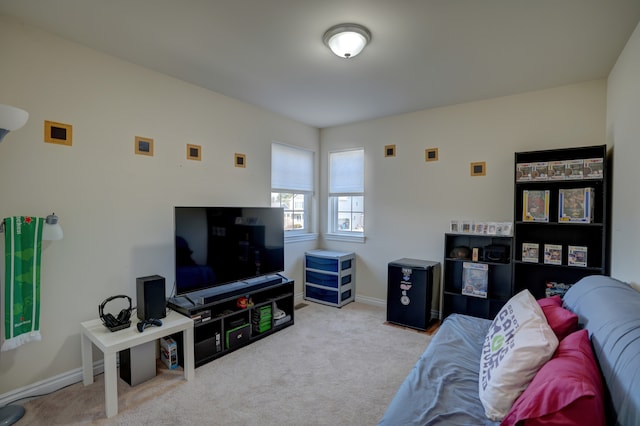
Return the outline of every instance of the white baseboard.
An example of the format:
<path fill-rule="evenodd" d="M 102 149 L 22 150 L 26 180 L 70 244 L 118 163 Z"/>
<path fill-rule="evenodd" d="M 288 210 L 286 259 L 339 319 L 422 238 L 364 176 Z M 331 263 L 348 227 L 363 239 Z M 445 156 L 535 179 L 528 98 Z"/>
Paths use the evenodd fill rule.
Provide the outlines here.
<path fill-rule="evenodd" d="M 75 369 L 36 383 L 0 395 L 0 407 L 14 402 L 32 398 L 47 394 L 61 389 L 68 386 L 82 381 L 82 368 Z M 356 301 L 362 303 L 380 307 L 386 307 L 386 300 L 363 296 L 356 295 Z M 94 376 L 104 372 L 103 360 L 94 362 L 93 369 Z M 302 291 L 294 296 L 294 304 L 302 303 L 304 299 Z M 432 318 L 440 318 L 440 312 L 432 310 L 431 313 Z"/>
<path fill-rule="evenodd" d="M 360 296 L 356 295 L 355 301 L 366 304 L 381 307 L 386 307 L 386 300 L 382 299 L 373 298 L 365 296 Z M 294 296 L 294 305 L 299 303 L 304 302 L 304 294 L 301 292 Z"/>
<path fill-rule="evenodd" d="M 48 394 L 79 382 L 83 381 L 82 372 L 82 368 L 75 369 L 50 378 L 9 392 L 4 394 L 0 395 L 0 407 L 17 401 L 21 401 Z M 93 368 L 93 372 L 94 376 L 104 372 L 103 359 L 94 363 Z"/>
<path fill-rule="evenodd" d="M 380 299 L 366 296 L 362 296 L 356 295 L 355 300 L 357 302 L 379 307 L 386 308 L 387 303 L 386 299 Z M 293 303 L 297 304 L 304 301 L 303 293 L 299 293 L 294 296 L 295 302 Z M 431 318 L 436 318 L 441 319 L 441 315 L 440 311 L 431 309 Z"/>
<path fill-rule="evenodd" d="M 366 296 L 360 296 L 356 295 L 355 301 L 366 304 L 381 307 L 386 307 L 386 300 L 382 299 L 379 299 Z"/>
<path fill-rule="evenodd" d="M 373 298 L 365 296 L 356 296 L 356 301 L 362 303 L 380 307 L 385 307 L 386 309 L 387 304 L 387 300 L 381 299 Z M 431 318 L 436 318 L 440 319 L 440 311 L 431 309 Z"/>

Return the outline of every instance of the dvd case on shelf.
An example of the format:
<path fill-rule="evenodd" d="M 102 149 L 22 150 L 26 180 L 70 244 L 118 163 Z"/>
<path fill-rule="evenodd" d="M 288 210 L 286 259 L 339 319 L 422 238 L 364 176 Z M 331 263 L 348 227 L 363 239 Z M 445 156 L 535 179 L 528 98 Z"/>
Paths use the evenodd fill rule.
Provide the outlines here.
<path fill-rule="evenodd" d="M 587 254 L 588 248 L 585 246 L 578 246 L 568 245 L 568 265 L 570 266 L 587 267 Z"/>
<path fill-rule="evenodd" d="M 481 222 L 469 221 L 451 220 L 450 225 L 449 232 L 453 233 L 462 234 L 487 235 L 512 236 L 512 222 Z"/>
<path fill-rule="evenodd" d="M 584 179 L 603 179 L 603 162 L 604 162 L 603 158 L 593 158 L 589 159 L 584 159 L 583 174 Z"/>
<path fill-rule="evenodd" d="M 463 273 L 462 294 L 482 298 L 486 298 L 488 289 L 488 265 L 483 263 L 463 262 Z"/>
<path fill-rule="evenodd" d="M 531 181 L 532 177 L 531 172 L 531 163 L 520 163 L 516 165 L 516 181 L 519 182 L 527 181 Z"/>
<path fill-rule="evenodd" d="M 496 228 L 496 235 L 505 236 L 511 236 L 513 231 L 513 224 L 510 222 L 498 222 Z"/>
<path fill-rule="evenodd" d="M 485 224 L 486 223 L 480 222 L 474 222 L 472 228 L 472 233 L 477 234 L 484 234 L 486 233 Z"/>
<path fill-rule="evenodd" d="M 549 163 L 545 161 L 546 162 L 539 162 L 531 163 L 531 180 L 536 181 L 544 181 L 548 180 L 548 171 Z"/>
<path fill-rule="evenodd" d="M 564 180 L 566 176 L 565 174 L 566 168 L 566 161 L 549 161 L 549 169 L 548 173 L 549 177 L 549 180 Z"/>
<path fill-rule="evenodd" d="M 522 221 L 545 222 L 549 222 L 549 190 L 523 190 L 523 214 Z"/>
<path fill-rule="evenodd" d="M 532 243 L 522 242 L 522 262 L 528 262 L 539 263 L 539 243 Z"/>
<path fill-rule="evenodd" d="M 568 222 L 591 223 L 593 220 L 593 196 L 594 188 L 575 188 L 571 189 L 559 189 L 559 211 L 558 222 Z"/>
<path fill-rule="evenodd" d="M 562 246 L 555 244 L 544 244 L 544 263 L 547 264 L 562 265 Z"/>
<path fill-rule="evenodd" d="M 583 167 L 584 167 L 582 158 L 575 160 L 567 160 L 565 170 L 565 178 L 569 180 L 578 180 L 583 179 L 583 172 L 584 174 Z"/>

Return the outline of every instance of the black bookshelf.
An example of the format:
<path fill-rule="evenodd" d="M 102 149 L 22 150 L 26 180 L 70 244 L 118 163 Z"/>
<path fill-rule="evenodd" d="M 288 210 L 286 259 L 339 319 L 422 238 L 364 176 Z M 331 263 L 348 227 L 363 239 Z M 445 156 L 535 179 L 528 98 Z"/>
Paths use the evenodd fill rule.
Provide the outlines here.
<path fill-rule="evenodd" d="M 587 275 L 609 275 L 609 225 L 610 191 L 609 173 L 610 165 L 606 145 L 523 152 L 515 152 L 514 219 L 514 246 L 513 275 L 514 293 L 526 288 L 537 298 L 544 298 L 548 281 L 571 285 Z M 584 188 L 590 188 L 589 201 L 592 205 L 593 213 L 591 219 L 580 221 L 581 214 L 576 214 L 573 223 L 560 216 L 560 193 L 564 195 L 564 214 L 569 211 L 566 194 L 574 192 L 582 193 Z M 548 190 L 548 221 L 532 218 L 535 214 L 526 216 L 525 211 L 531 207 L 530 194 L 539 194 Z M 602 163 L 593 166 L 588 163 L 581 169 L 577 164 L 575 169 L 561 176 L 562 162 L 568 168 L 567 164 L 576 160 L 585 160 L 602 158 Z M 527 258 L 522 253 L 526 245 L 537 245 L 538 251 Z M 588 217 L 588 209 L 583 202 L 581 208 L 574 209 Z M 576 256 L 570 256 L 570 249 L 581 258 L 575 261 Z M 548 171 L 547 176 L 542 176 L 546 162 Z M 582 256 L 586 252 L 586 263 L 582 262 Z M 545 244 L 549 249 L 545 254 Z"/>
<path fill-rule="evenodd" d="M 483 318 L 492 319 L 513 294 L 512 277 L 512 237 L 508 236 L 445 233 L 444 273 L 442 301 L 443 319 L 454 312 Z M 472 263 L 487 266 L 487 280 L 486 297 L 480 297 L 463 294 L 463 271 L 465 263 Z M 498 246 L 505 247 L 505 256 L 501 259 L 491 260 L 486 257 L 486 249 L 491 246 Z M 455 251 L 457 247 L 475 248 L 479 249 L 478 259 L 474 261 L 470 250 L 469 256 L 465 258 L 456 255 Z"/>

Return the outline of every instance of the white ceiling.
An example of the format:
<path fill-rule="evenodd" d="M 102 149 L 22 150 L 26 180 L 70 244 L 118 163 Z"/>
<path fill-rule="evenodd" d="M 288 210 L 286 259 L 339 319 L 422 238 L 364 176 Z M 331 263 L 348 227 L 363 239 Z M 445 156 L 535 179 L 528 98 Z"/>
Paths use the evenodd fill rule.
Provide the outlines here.
<path fill-rule="evenodd" d="M 640 19 L 640 0 L 54 0 L 0 0 L 0 14 L 9 15 L 95 49 L 320 128 L 452 104 L 490 98 L 606 77 Z M 336 57 L 322 44 L 322 35 L 329 27 L 342 22 L 354 22 L 367 26 L 372 34 L 372 42 L 359 57 L 347 60 Z"/>

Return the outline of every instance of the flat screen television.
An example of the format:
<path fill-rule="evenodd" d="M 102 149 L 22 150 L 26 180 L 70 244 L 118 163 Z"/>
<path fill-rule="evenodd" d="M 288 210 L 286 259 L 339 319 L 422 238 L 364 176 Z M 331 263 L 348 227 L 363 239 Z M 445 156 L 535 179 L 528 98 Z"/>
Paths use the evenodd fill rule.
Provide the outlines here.
<path fill-rule="evenodd" d="M 182 295 L 187 293 L 225 284 L 278 273 L 284 272 L 284 212 L 282 208 L 266 207 L 174 207 L 176 295 Z"/>

